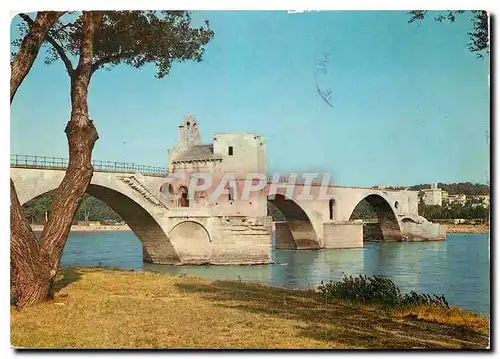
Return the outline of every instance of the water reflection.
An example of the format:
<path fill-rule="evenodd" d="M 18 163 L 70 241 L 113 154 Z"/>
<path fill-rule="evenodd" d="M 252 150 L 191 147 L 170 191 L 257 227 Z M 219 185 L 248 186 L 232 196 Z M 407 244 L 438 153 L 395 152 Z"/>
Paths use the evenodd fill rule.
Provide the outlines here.
<path fill-rule="evenodd" d="M 252 281 L 283 287 L 300 289 L 316 287 L 321 281 L 338 280 L 347 275 L 365 274 L 370 276 L 375 274 L 389 276 L 404 291 L 415 290 L 421 292 L 444 294 L 450 303 L 470 310 L 489 313 L 490 308 L 489 295 L 490 291 L 489 278 L 490 261 L 489 256 L 489 240 L 488 235 L 477 234 L 473 235 L 453 234 L 448 236 L 446 241 L 438 242 L 366 243 L 364 249 L 356 249 L 308 251 L 276 250 L 272 252 L 273 260 L 280 265 L 234 266 L 177 266 L 146 264 L 142 262 L 142 245 L 132 232 L 102 232 L 100 233 L 72 233 L 64 250 L 62 261 L 62 266 L 104 266 L 138 270 L 142 269 L 171 274 L 185 274 L 216 279 L 230 279 Z"/>
<path fill-rule="evenodd" d="M 285 264 L 284 265 L 273 268 L 272 285 L 301 289 L 315 287 L 323 281 L 335 280 L 340 279 L 345 275 L 355 275 L 363 273 L 363 267 L 364 249 L 344 249 L 342 250 L 302 251 L 284 250 L 274 252 L 276 262 Z"/>

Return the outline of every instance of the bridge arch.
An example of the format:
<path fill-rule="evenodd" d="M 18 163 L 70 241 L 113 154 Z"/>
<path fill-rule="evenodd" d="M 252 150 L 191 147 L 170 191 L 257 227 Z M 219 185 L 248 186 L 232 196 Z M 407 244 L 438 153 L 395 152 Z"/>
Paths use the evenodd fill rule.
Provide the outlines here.
<path fill-rule="evenodd" d="M 199 222 L 191 220 L 187 220 L 176 224 L 168 233 L 169 238 L 180 258 L 189 257 L 192 264 L 199 264 L 208 263 L 211 255 L 210 247 L 211 239 L 208 230 Z"/>
<path fill-rule="evenodd" d="M 400 222 L 399 221 L 395 210 L 387 199 L 380 194 L 374 193 L 366 195 L 358 201 L 351 212 L 349 219 L 351 221 L 362 218 L 358 218 L 360 206 L 363 206 L 363 202 L 368 204 L 376 216 L 377 220 L 377 223 L 365 223 L 363 227 L 363 240 L 403 241 L 403 239 Z"/>
<path fill-rule="evenodd" d="M 294 200 L 277 193 L 273 199 L 270 195 L 268 198 L 268 215 L 272 216 L 274 221 L 276 240 L 276 249 L 319 249 L 320 245 L 318 236 L 309 217 L 301 206 Z"/>
<path fill-rule="evenodd" d="M 129 226 L 138 238 L 143 243 L 143 261 L 166 264 L 180 262 L 179 256 L 176 250 L 162 228 L 158 220 L 154 218 L 152 214 L 128 196 L 120 192 L 105 186 L 90 184 L 87 189 L 87 193 L 102 201 L 111 207 Z"/>
<path fill-rule="evenodd" d="M 155 205 L 149 202 L 126 184 L 119 181 L 113 181 L 106 175 L 94 172 L 94 177 L 86 192 L 110 206 L 127 224 L 142 243 L 143 251 L 143 261 L 161 264 L 174 264 L 182 261 L 162 227 L 161 219 L 153 208 Z M 57 189 L 64 175 L 63 171 L 51 171 L 51 177 L 33 176 L 28 172 L 17 174 L 11 172 L 21 205 L 26 203 L 35 198 Z M 18 171 L 33 171 L 24 169 L 18 169 Z"/>

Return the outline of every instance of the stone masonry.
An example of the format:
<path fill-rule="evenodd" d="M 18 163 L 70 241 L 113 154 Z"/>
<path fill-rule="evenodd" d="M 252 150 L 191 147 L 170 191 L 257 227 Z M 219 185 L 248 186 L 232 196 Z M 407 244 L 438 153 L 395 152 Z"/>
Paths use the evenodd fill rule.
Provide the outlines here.
<path fill-rule="evenodd" d="M 266 146 L 264 137 L 250 133 L 215 133 L 211 144 L 202 144 L 199 123 L 189 114 L 178 127 L 178 141 L 169 151 L 169 177 L 151 176 L 133 173 L 95 172 L 87 192 L 111 206 L 127 223 L 142 243 L 144 261 L 162 264 L 252 264 L 271 262 L 272 233 L 274 228 L 277 247 L 289 249 L 356 248 L 363 247 L 363 223 L 350 217 L 361 200 L 366 200 L 378 215 L 377 231 L 382 240 L 444 240 L 445 234 L 442 226 L 429 222 L 418 214 L 418 200 L 416 191 L 329 186 L 325 197 L 317 200 L 321 187 L 313 185 L 310 192 L 314 199 L 303 199 L 301 195 L 305 186 L 279 182 L 277 196 L 269 197 L 270 185 L 251 193 L 249 198 L 243 199 L 241 194 L 248 185 L 247 173 L 266 174 Z M 11 169 L 11 176 L 16 186 L 21 204 L 57 188 L 65 173 L 59 169 L 16 167 Z M 192 177 L 202 173 L 210 173 L 214 184 L 202 191 L 189 193 L 189 184 Z M 228 173 L 234 174 L 233 181 L 228 183 L 223 194 L 214 199 L 211 195 Z M 280 214 L 277 220 L 275 213 L 268 213 L 268 204 L 272 204 L 273 211 Z"/>

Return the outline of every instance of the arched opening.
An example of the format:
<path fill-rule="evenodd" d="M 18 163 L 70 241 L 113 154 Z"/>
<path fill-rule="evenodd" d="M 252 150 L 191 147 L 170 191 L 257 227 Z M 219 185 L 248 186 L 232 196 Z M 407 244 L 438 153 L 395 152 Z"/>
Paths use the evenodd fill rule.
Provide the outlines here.
<path fill-rule="evenodd" d="M 167 264 L 178 263 L 180 259 L 167 236 L 161 227 L 149 213 L 149 212 L 133 200 L 121 193 L 106 187 L 90 184 L 86 192 L 99 199 L 111 207 L 128 225 L 143 244 L 143 261 L 148 262 L 153 262 L 159 264 Z"/>
<path fill-rule="evenodd" d="M 180 194 L 178 207 L 189 207 L 189 202 L 188 191 L 187 187 L 183 186 L 180 186 L 178 189 L 178 194 Z"/>
<path fill-rule="evenodd" d="M 329 219 L 332 220 L 334 219 L 334 211 L 335 201 L 334 199 L 330 199 L 329 202 Z"/>
<path fill-rule="evenodd" d="M 201 264 L 208 263 L 210 256 L 210 245 L 211 240 L 208 232 L 202 224 L 194 221 L 184 221 L 174 226 L 168 235 L 173 246 L 175 247 L 176 251 L 183 262 L 188 262 L 191 264 Z"/>
<path fill-rule="evenodd" d="M 124 220 L 109 206 L 106 203 L 91 195 L 86 192 L 74 216 L 72 224 L 80 226 L 118 225 L 124 224 Z M 24 213 L 31 225 L 44 225 L 47 221 L 50 213 L 53 197 L 56 191 L 54 190 L 42 194 L 30 200 L 22 205 Z"/>
<path fill-rule="evenodd" d="M 165 195 L 172 195 L 174 194 L 174 190 L 172 184 L 170 183 L 163 183 L 160 187 L 160 192 Z"/>
<path fill-rule="evenodd" d="M 160 264 L 172 264 L 180 262 L 180 258 L 173 247 L 169 239 L 156 221 L 143 207 L 127 196 L 110 188 L 98 185 L 90 184 L 87 189 L 87 193 L 75 216 L 77 222 L 81 219 L 91 221 L 104 218 L 103 217 L 103 211 L 108 212 L 104 217 L 116 223 L 124 222 L 128 225 L 142 244 L 143 262 L 152 262 Z M 52 191 L 41 195 L 25 203 L 22 207 L 29 213 L 33 211 L 31 208 L 39 207 L 42 212 L 47 208 L 50 208 L 51 195 Z M 39 214 L 37 221 L 41 221 Z"/>
<path fill-rule="evenodd" d="M 402 235 L 399 223 L 392 207 L 382 196 L 375 194 L 371 194 L 362 199 L 353 210 L 349 220 L 363 220 L 363 241 L 402 241 Z"/>
<path fill-rule="evenodd" d="M 319 249 L 320 247 L 316 233 L 309 218 L 302 208 L 294 201 L 282 195 L 278 194 L 272 199 L 268 197 L 268 215 L 272 217 L 274 222 L 276 249 Z"/>

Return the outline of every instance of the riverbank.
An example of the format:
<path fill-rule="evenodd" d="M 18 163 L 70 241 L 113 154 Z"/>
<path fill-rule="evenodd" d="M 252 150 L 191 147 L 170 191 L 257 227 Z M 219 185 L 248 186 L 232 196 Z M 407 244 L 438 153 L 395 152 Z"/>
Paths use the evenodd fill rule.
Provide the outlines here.
<path fill-rule="evenodd" d="M 444 224 L 447 233 L 477 233 L 488 234 L 489 232 L 489 226 L 484 224 L 480 225 L 457 224 L 456 224 Z"/>
<path fill-rule="evenodd" d="M 83 225 L 71 225 L 71 232 L 97 232 L 120 231 L 132 231 L 128 225 L 91 225 L 87 226 Z M 32 225 L 33 231 L 37 232 L 41 232 L 43 229 L 43 225 Z"/>
<path fill-rule="evenodd" d="M 395 312 L 386 312 L 376 307 L 345 303 L 328 303 L 317 293 L 310 291 L 294 291 L 243 282 L 227 281 L 216 281 L 186 276 L 173 276 L 155 273 L 98 269 L 70 268 L 63 270 L 55 286 L 56 293 L 53 301 L 19 311 L 11 306 L 11 344 L 16 347 L 37 348 L 440 348 L 486 348 L 488 344 L 488 318 L 454 309 L 421 308 Z"/>

